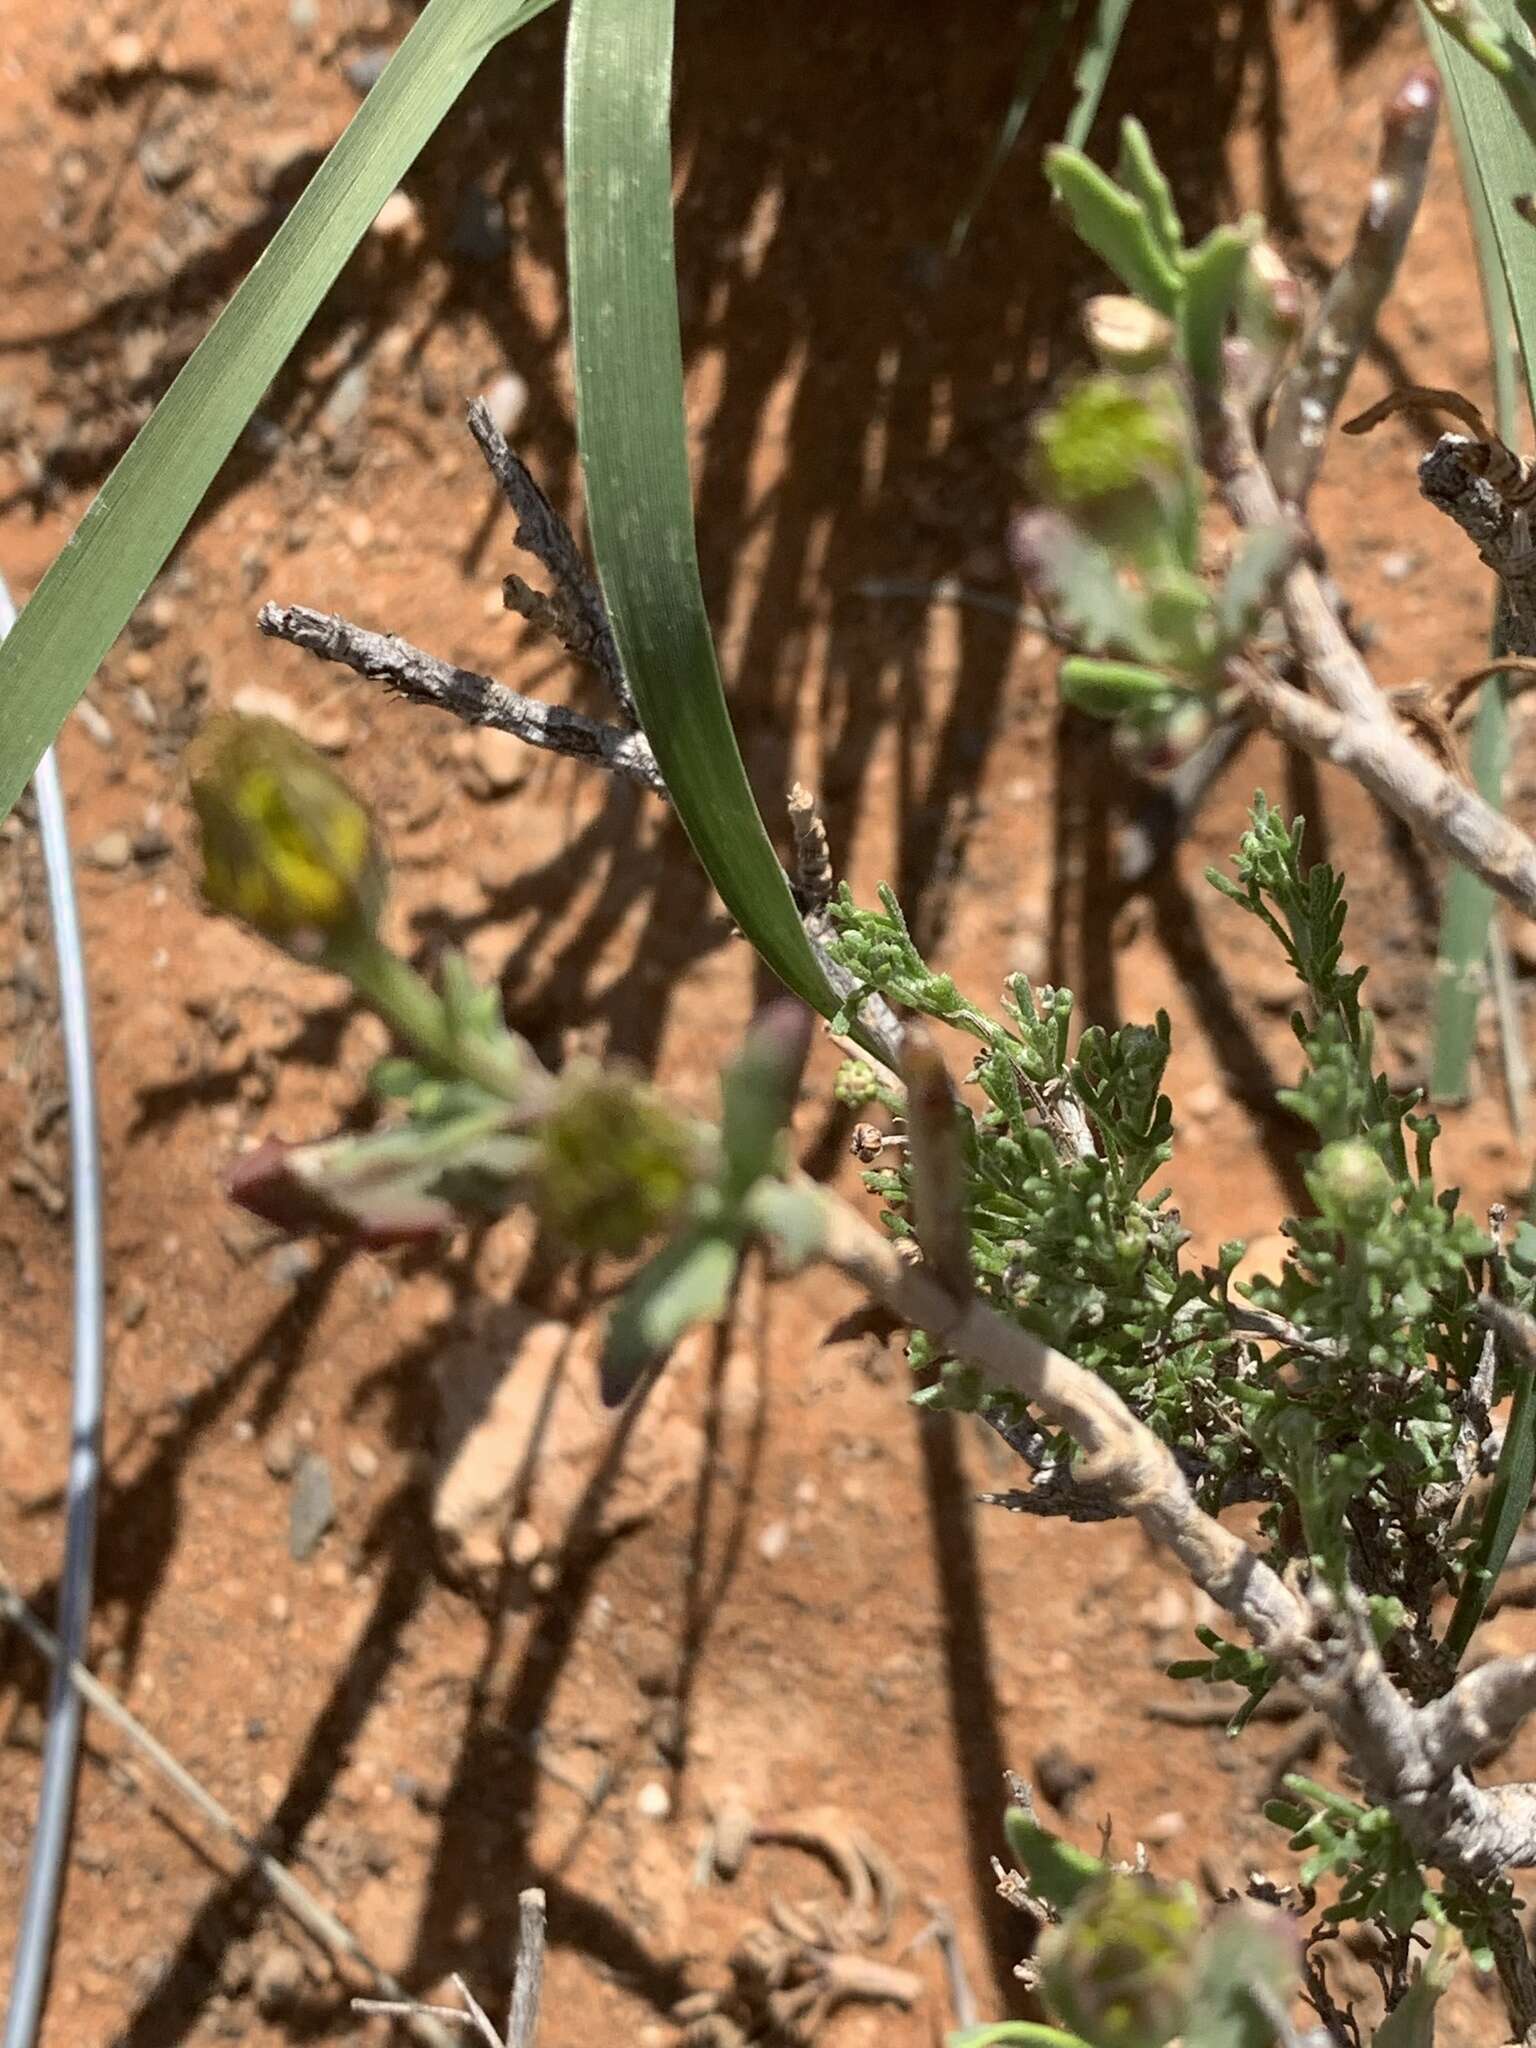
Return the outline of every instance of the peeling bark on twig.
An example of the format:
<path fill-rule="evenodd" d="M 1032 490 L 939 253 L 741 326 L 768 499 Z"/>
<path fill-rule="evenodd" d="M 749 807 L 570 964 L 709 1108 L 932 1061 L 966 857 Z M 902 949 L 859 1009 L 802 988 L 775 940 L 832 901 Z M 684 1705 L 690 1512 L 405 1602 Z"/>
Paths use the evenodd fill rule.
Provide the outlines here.
<path fill-rule="evenodd" d="M 432 656 L 393 635 L 385 635 L 305 607 L 267 603 L 257 617 L 261 631 L 384 684 L 405 697 L 448 711 L 468 723 L 506 731 L 532 747 L 594 763 L 665 796 L 665 783 L 644 734 L 608 725 L 562 706 L 527 697 L 490 678 Z"/>
<path fill-rule="evenodd" d="M 534 478 L 497 429 L 483 401 L 477 400 L 468 408 L 468 426 L 498 486 L 518 518 L 513 544 L 540 562 L 554 580 L 559 601 L 554 607 L 515 576 L 507 579 L 503 587 L 507 605 L 552 630 L 572 654 L 594 666 L 604 678 L 627 725 L 637 728 L 639 720 L 602 598 L 566 522 L 557 513 Z"/>

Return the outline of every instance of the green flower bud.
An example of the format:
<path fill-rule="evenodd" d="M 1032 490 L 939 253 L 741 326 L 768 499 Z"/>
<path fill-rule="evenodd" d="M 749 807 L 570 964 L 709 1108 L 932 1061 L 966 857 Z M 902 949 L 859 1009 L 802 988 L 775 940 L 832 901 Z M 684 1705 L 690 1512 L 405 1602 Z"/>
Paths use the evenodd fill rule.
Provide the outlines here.
<path fill-rule="evenodd" d="M 834 1098 L 841 1104 L 850 1108 L 862 1108 L 879 1096 L 879 1083 L 872 1067 L 865 1060 L 847 1059 L 840 1066 L 834 1078 L 833 1087 Z"/>
<path fill-rule="evenodd" d="M 675 1220 L 703 1167 L 696 1134 L 638 1075 L 575 1064 L 562 1075 L 552 1110 L 539 1126 L 540 1156 L 533 1175 L 532 1198 L 541 1219 L 571 1247 L 588 1253 L 628 1256 Z"/>
<path fill-rule="evenodd" d="M 372 819 L 341 778 L 308 743 L 275 719 L 224 714 L 212 719 L 187 750 L 192 799 L 201 827 L 204 893 L 212 908 L 233 916 L 299 957 L 323 961 L 344 941 L 372 934 L 384 901 L 387 871 Z"/>
<path fill-rule="evenodd" d="M 1358 1232 L 1370 1230 L 1384 1218 L 1396 1193 L 1392 1174 L 1375 1149 L 1362 1137 L 1331 1142 L 1320 1151 L 1306 1175 L 1307 1185 L 1321 1215 L 1339 1231 Z"/>
<path fill-rule="evenodd" d="M 1200 1928 L 1197 1906 L 1187 1890 L 1170 1891 L 1141 1876 L 1111 1872 L 1082 1893 L 1059 1924 L 1043 1933 L 1038 1950 L 1042 1992 L 1054 2017 L 1100 2048 L 1160 2048 L 1180 2031 L 1186 2018 Z"/>
<path fill-rule="evenodd" d="M 1069 390 L 1056 407 L 1042 415 L 1035 426 L 1037 480 L 1044 497 L 1062 509 L 1080 509 L 1122 494 L 1144 491 L 1150 476 L 1179 477 L 1188 464 L 1188 433 L 1171 388 L 1165 381 L 1134 383 L 1111 373 L 1085 378 Z"/>

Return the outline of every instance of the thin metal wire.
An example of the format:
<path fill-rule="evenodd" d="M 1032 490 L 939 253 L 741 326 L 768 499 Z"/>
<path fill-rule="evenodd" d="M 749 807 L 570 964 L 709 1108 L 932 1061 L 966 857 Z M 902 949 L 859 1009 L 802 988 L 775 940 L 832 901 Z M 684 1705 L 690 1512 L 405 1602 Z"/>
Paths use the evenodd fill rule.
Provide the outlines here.
<path fill-rule="evenodd" d="M 65 1652 L 51 1686 L 37 1818 L 19 1928 L 2 2048 L 33 2048 L 46 1992 L 55 1937 L 63 1865 L 72 1823 L 83 1707 L 67 1665 L 85 1654 L 92 1595 L 104 1385 L 103 1343 L 104 1273 L 100 1158 L 85 968 L 72 877 L 66 810 L 55 757 L 50 747 L 33 778 L 54 937 L 69 1104 L 73 1235 L 73 1367 L 65 1545 L 57 1633 Z M 0 575 L 0 640 L 16 619 L 7 586 Z"/>

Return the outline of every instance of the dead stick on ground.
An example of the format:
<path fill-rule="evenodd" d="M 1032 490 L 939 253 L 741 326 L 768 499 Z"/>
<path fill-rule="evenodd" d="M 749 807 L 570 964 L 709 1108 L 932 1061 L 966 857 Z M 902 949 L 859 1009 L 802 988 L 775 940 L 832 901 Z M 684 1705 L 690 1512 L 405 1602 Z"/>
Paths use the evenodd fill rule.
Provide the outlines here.
<path fill-rule="evenodd" d="M 214 1829 L 236 1844 L 279 1901 L 322 1948 L 335 1957 L 353 1963 L 395 2000 L 406 2000 L 401 1985 L 373 1961 L 345 1925 L 242 1829 L 229 1813 L 80 1662 L 70 1660 L 65 1667 L 71 1683 L 88 1704 L 111 1722 Z M 0 1572 L 0 1614 L 13 1623 L 51 1665 L 60 1665 L 62 1646 L 15 1590 L 9 1578 Z M 451 2048 L 451 2035 L 427 2015 L 416 2019 L 413 2031 L 432 2048 Z"/>
<path fill-rule="evenodd" d="M 519 1940 L 506 2034 L 507 2048 L 533 2048 L 538 2028 L 546 1934 L 546 1899 L 542 1889 L 528 1888 L 519 1895 Z"/>

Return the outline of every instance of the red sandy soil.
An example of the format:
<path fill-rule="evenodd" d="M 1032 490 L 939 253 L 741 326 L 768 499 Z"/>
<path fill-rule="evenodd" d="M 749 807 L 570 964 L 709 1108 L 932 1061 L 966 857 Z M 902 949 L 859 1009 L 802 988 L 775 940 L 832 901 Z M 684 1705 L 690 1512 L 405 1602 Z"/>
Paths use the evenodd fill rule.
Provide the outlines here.
<path fill-rule="evenodd" d="M 1288 1868 L 1256 1805 L 1297 1729 L 1265 1723 L 1243 1740 L 1147 1718 L 1181 1695 L 1161 1669 L 1192 1646 L 1193 1601 L 1133 1530 L 1030 1521 L 973 1502 L 1014 1475 L 988 1440 L 903 1406 L 901 1361 L 872 1340 L 822 1341 L 852 1302 L 837 1285 L 747 1286 L 723 1335 L 689 1344 L 647 1408 L 615 1429 L 586 1406 L 598 1294 L 516 1220 L 412 1260 L 277 1246 L 221 1201 L 220 1169 L 262 1134 L 315 1135 L 358 1117 L 381 1035 L 335 982 L 287 964 L 198 907 L 179 752 L 203 715 L 251 687 L 279 693 L 380 809 L 395 855 L 394 932 L 423 958 L 461 943 L 541 1050 L 625 1053 L 701 1112 L 763 986 L 660 806 L 575 767 L 473 746 L 447 722 L 256 635 L 263 597 L 331 607 L 533 691 L 589 699 L 498 601 L 511 530 L 460 422 L 464 400 L 511 372 L 528 388 L 513 440 L 555 499 L 578 517 L 562 280 L 557 16 L 500 52 L 407 183 L 411 206 L 367 240 L 63 738 L 98 1034 L 110 1257 L 111 1386 L 93 1665 L 229 1808 L 333 1904 L 380 1962 L 425 1996 L 456 1970 L 500 2004 L 523 1884 L 549 1892 L 545 2042 L 676 2039 L 667 2015 L 775 1897 L 834 1896 L 828 1876 L 791 1849 L 761 1851 L 732 1885 L 694 1882 L 710 1812 L 732 1789 L 767 1817 L 825 1808 L 881 1845 L 907 1890 L 886 1958 L 947 1910 L 983 2016 L 1017 2011 L 1021 1925 L 992 1894 L 1005 1764 L 1029 1776 L 1053 1747 L 1095 1773 L 1062 1825 L 1087 1844 L 1105 1819 L 1172 1875 Z M 1048 92 L 957 263 L 937 256 L 1006 106 L 1026 24 L 1012 5 L 885 8 L 697 0 L 681 12 L 679 247 L 703 567 L 749 767 L 772 819 L 794 774 L 822 792 L 838 861 L 861 894 L 891 878 L 936 960 L 987 999 L 1010 968 L 1075 986 L 1091 1020 L 1173 1016 L 1177 1202 L 1201 1244 L 1270 1232 L 1297 1194 L 1298 1131 L 1267 1100 L 1295 1067 L 1284 966 L 1205 884 L 1260 782 L 1346 864 L 1393 1071 L 1423 1070 L 1439 873 L 1354 791 L 1256 744 L 1227 776 L 1190 842 L 1144 890 L 1121 892 L 1109 856 L 1124 781 L 1097 730 L 1059 713 L 1046 643 L 997 611 L 866 595 L 866 579 L 947 577 L 1011 598 L 1003 540 L 1030 408 L 1076 355 L 1074 308 L 1100 280 L 1046 209 L 1037 146 L 1063 119 L 1065 85 Z M 212 0 L 140 7 L 9 0 L 0 70 L 0 566 L 23 597 L 358 98 L 347 72 L 406 25 L 383 0 Z M 104 1725 L 92 1724 L 45 2040 L 50 2048 L 347 2035 L 347 1985 Z M 1303 277 L 1322 280 L 1349 242 L 1386 97 L 1422 52 L 1408 7 L 1183 5 L 1136 10 L 1105 110 L 1145 119 L 1194 226 L 1254 203 Z M 60 1555 L 69 1333 L 61 1073 L 39 857 L 16 820 L 0 840 L 0 1300 L 0 1560 L 45 1608 Z M 1459 673 L 1479 657 L 1487 577 L 1413 490 L 1414 435 L 1401 423 L 1335 450 L 1315 513 L 1386 683 Z M 432 1447 L 514 1359 L 525 1376 L 564 1370 L 566 1414 L 532 1567 L 451 1583 L 431 1531 Z M 1406 274 L 1355 393 L 1410 379 L 1487 393 L 1482 322 L 1449 145 L 1443 143 Z M 0 1929 L 15 1923 L 35 1802 L 42 1673 L 10 1640 L 0 1765 Z M 1447 1112 L 1446 1157 L 1474 1201 L 1521 1200 L 1528 1177 L 1487 1060 L 1476 1102 Z M 929 2043 L 952 2016 L 931 1944 L 917 2009 L 847 2008 L 820 2037 L 836 2047 Z M 336 1521 L 307 1562 L 288 1548 L 292 1459 L 307 1448 L 329 1463 Z M 807 1160 L 858 1194 L 821 1050 L 797 1126 Z M 1495 2007 L 1466 1990 L 1451 2038 L 1495 2039 Z M 1536 1623 L 1509 1609 L 1487 1631 L 1502 1648 L 1536 1647 Z"/>

